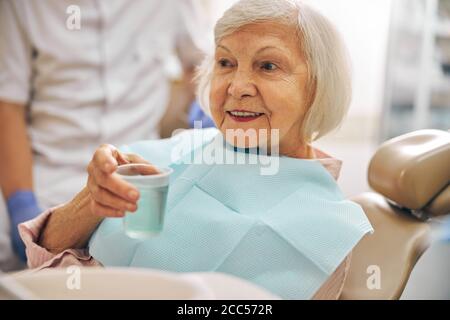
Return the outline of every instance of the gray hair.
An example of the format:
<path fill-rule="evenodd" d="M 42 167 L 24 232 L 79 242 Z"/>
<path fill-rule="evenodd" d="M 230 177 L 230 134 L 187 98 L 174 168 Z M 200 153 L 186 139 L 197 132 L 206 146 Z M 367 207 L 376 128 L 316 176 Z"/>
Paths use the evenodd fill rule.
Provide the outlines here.
<path fill-rule="evenodd" d="M 350 62 L 347 50 L 340 35 L 330 21 L 321 14 L 304 3 L 294 0 L 241 0 L 228 9 L 216 24 L 214 32 L 216 45 L 225 37 L 242 27 L 252 23 L 268 21 L 274 21 L 297 28 L 299 41 L 307 62 L 309 77 L 309 88 L 311 88 L 311 104 L 305 115 L 301 136 L 308 142 L 314 141 L 339 127 L 347 113 L 351 98 L 351 73 Z M 209 104 L 209 95 L 214 64 L 214 59 L 213 55 L 207 55 L 199 68 L 197 96 L 202 107 L 206 114 L 210 115 Z"/>

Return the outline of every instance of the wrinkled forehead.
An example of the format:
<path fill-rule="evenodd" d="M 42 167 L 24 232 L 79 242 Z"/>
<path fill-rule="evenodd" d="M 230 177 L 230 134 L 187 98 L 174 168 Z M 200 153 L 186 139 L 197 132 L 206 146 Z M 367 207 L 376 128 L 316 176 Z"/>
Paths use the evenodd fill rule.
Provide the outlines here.
<path fill-rule="evenodd" d="M 230 51 L 232 53 L 245 53 L 249 54 L 257 52 L 264 48 L 270 48 L 272 47 L 284 51 L 289 54 L 301 54 L 301 38 L 298 33 L 298 29 L 296 26 L 284 24 L 274 21 L 265 21 L 261 22 L 257 22 L 244 25 L 218 40 L 215 51 L 220 50 Z"/>

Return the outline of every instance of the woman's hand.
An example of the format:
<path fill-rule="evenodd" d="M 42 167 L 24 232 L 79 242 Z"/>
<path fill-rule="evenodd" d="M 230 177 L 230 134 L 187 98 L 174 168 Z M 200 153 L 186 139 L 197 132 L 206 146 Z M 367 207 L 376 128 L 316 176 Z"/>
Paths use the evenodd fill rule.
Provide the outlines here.
<path fill-rule="evenodd" d="M 113 145 L 102 145 L 96 151 L 88 167 L 89 178 L 86 186 L 69 202 L 55 209 L 49 217 L 37 241 L 38 244 L 54 254 L 60 253 L 67 249 L 85 249 L 89 240 L 99 223 L 106 217 L 122 217 L 125 211 L 136 211 L 139 192 L 135 187 L 122 179 L 115 171 L 119 165 L 134 163 L 140 163 L 149 164 L 146 160 L 135 154 L 122 154 Z M 145 166 L 145 171 L 140 174 L 150 174 L 159 173 L 155 166 Z"/>
<path fill-rule="evenodd" d="M 139 198 L 139 192 L 136 187 L 122 179 L 115 172 L 119 165 L 134 163 L 142 163 L 149 164 L 146 160 L 139 156 L 134 154 L 124 154 L 120 152 L 113 146 L 108 144 L 104 144 L 97 149 L 87 169 L 89 174 L 87 186 L 91 195 L 91 201 L 90 206 L 91 212 L 102 217 L 123 217 L 126 211 L 134 212 L 137 208 L 137 201 Z M 150 168 L 154 172 L 147 172 L 147 174 L 152 174 L 158 172 L 156 168 Z"/>

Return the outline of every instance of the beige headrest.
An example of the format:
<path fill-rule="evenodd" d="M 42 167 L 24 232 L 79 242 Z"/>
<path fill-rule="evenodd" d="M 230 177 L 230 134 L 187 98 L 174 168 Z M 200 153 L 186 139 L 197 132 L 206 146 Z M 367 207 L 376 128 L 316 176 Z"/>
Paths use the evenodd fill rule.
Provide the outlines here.
<path fill-rule="evenodd" d="M 413 210 L 421 211 L 432 216 L 450 213 L 450 191 L 449 187 L 450 177 L 450 132 L 438 130 L 421 130 L 403 135 L 390 140 L 381 145 L 370 162 L 368 173 L 369 184 L 373 189 L 398 205 Z"/>

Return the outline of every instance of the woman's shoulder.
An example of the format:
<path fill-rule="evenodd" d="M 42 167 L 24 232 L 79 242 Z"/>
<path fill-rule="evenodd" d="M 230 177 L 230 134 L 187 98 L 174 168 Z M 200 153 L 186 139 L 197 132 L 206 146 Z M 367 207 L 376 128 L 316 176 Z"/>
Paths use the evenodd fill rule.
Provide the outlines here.
<path fill-rule="evenodd" d="M 327 153 L 317 148 L 313 147 L 312 146 L 313 159 L 315 160 L 324 166 L 324 167 L 333 177 L 336 181 L 338 179 L 341 171 L 343 161 L 330 155 Z"/>

